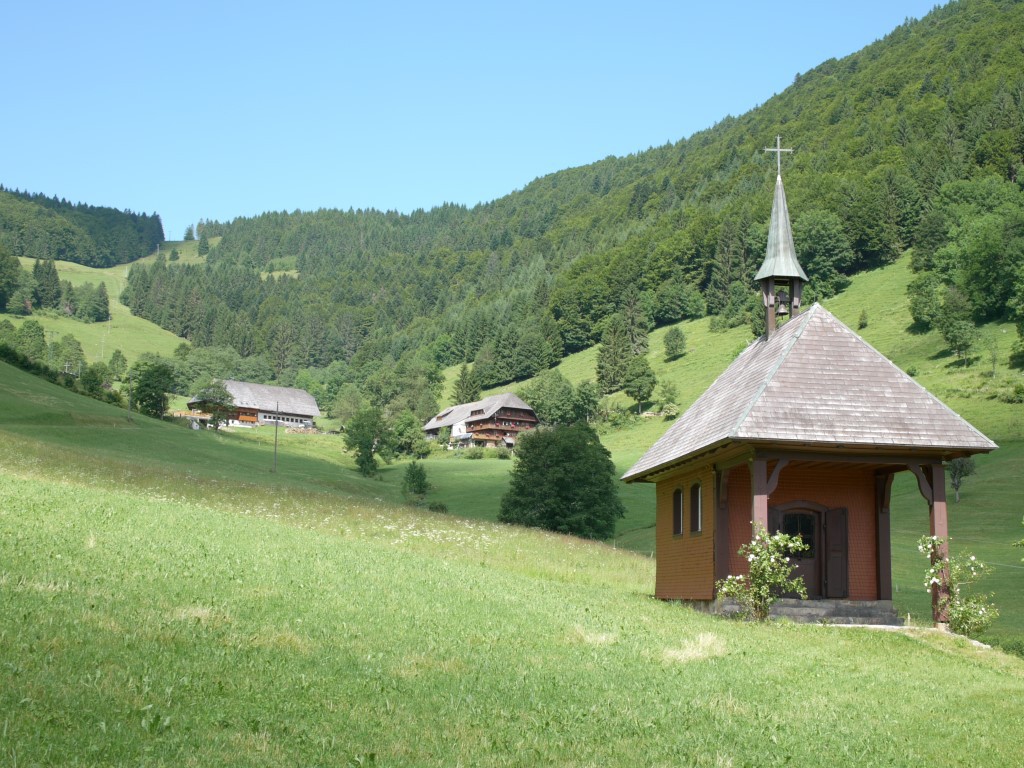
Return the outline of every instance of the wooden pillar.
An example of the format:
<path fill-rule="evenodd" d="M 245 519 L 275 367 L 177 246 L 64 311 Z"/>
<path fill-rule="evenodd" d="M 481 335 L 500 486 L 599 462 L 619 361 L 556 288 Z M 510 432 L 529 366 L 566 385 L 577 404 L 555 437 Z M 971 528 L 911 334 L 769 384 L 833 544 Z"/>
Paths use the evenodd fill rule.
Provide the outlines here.
<path fill-rule="evenodd" d="M 932 463 L 925 468 L 932 492 L 929 506 L 930 524 L 930 535 L 944 540 L 942 545 L 935 554 L 936 559 L 948 559 L 948 526 L 945 487 L 944 466 L 940 463 Z M 950 597 L 948 567 L 942 571 L 940 584 L 932 586 L 932 597 L 933 619 L 938 624 L 948 624 L 948 613 L 946 606 Z"/>
<path fill-rule="evenodd" d="M 762 298 L 762 302 L 765 309 L 765 329 L 766 336 L 770 336 L 776 330 L 776 290 L 774 282 L 774 278 L 771 277 L 761 280 Z"/>
<path fill-rule="evenodd" d="M 752 528 L 752 535 L 759 525 L 767 531 L 768 527 L 768 486 L 767 463 L 765 459 L 754 459 L 750 463 L 752 494 L 752 514 L 751 518 Z"/>
<path fill-rule="evenodd" d="M 892 600 L 891 531 L 890 508 L 891 489 L 894 476 L 893 472 L 887 472 L 875 476 L 876 513 L 877 579 L 879 600 Z"/>
<path fill-rule="evenodd" d="M 715 472 L 715 485 L 716 497 L 715 501 L 714 554 L 715 562 L 714 569 L 716 581 L 727 578 L 729 570 L 731 550 L 729 536 L 729 521 L 728 482 L 730 469 L 722 469 Z"/>

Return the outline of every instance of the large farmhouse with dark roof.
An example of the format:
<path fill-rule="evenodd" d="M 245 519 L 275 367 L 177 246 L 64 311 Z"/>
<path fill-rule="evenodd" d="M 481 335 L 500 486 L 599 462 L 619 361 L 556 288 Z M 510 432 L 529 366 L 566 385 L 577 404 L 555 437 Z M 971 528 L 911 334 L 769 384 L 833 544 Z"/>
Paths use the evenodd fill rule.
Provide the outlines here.
<path fill-rule="evenodd" d="M 421 428 L 429 439 L 437 439 L 441 430 L 450 429 L 450 443 L 457 447 L 474 445 L 483 447 L 514 446 L 519 433 L 537 427 L 538 419 L 532 408 L 513 393 L 501 393 L 476 402 L 456 405 L 441 411 Z"/>
<path fill-rule="evenodd" d="M 300 427 L 313 427 L 315 419 L 320 416 L 320 411 L 314 398 L 307 391 L 300 389 L 258 384 L 226 379 L 222 384 L 232 398 L 234 409 L 227 417 L 227 425 L 232 426 L 252 427 L 267 424 L 277 424 Z M 188 407 L 196 414 L 202 414 L 204 402 L 194 398 L 188 402 Z"/>
<path fill-rule="evenodd" d="M 882 613 L 893 618 L 889 508 L 893 475 L 904 470 L 914 473 L 928 508 L 928 522 L 922 514 L 921 533 L 948 538 L 943 461 L 995 450 L 994 444 L 818 304 L 801 313 L 800 298 L 805 275 L 796 258 L 780 173 L 777 179 L 767 254 L 757 278 L 761 285 L 767 333 L 752 343 L 623 477 L 624 481 L 656 483 L 657 597 L 708 602 L 716 599 L 715 580 L 747 573 L 747 562 L 736 553 L 758 528 L 800 535 L 811 548 L 799 557 L 796 574 L 803 577 L 811 599 L 876 602 Z M 939 608 L 941 587 L 932 588 L 936 622 L 946 621 Z"/>

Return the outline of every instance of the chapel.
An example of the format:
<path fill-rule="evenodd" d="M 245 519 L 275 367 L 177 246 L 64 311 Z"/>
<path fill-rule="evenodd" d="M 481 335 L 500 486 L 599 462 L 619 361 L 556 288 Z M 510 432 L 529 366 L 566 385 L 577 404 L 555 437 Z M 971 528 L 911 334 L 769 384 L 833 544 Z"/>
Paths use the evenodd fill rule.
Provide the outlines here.
<path fill-rule="evenodd" d="M 810 549 L 798 556 L 795 574 L 803 577 L 810 600 L 872 604 L 893 622 L 889 495 L 896 472 L 912 472 L 927 504 L 928 520 L 922 513 L 921 532 L 948 539 L 944 461 L 994 450 L 997 446 L 821 306 L 801 307 L 802 289 L 808 278 L 798 261 L 779 162 L 765 259 L 754 279 L 760 284 L 766 332 L 753 341 L 625 475 L 622 480 L 656 484 L 656 597 L 713 604 L 716 580 L 747 573 L 747 564 L 737 551 L 760 528 L 801 536 Z M 940 587 L 934 587 L 933 608 L 935 622 L 947 621 L 940 611 Z M 782 156 L 781 140 L 772 151 Z"/>

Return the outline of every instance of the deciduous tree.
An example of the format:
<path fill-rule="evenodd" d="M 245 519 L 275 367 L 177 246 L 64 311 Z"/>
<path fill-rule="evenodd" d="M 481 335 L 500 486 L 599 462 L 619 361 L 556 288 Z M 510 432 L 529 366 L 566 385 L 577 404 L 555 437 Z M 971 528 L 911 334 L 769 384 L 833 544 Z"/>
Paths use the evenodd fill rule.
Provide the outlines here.
<path fill-rule="evenodd" d="M 160 360 L 148 360 L 139 363 L 133 373 L 133 384 L 132 382 L 134 408 L 141 413 L 158 419 L 163 417 L 167 410 L 168 404 L 168 393 L 174 389 L 174 370 L 169 364 Z"/>
<path fill-rule="evenodd" d="M 537 430 L 522 434 L 517 442 L 515 464 L 511 473 L 509 489 L 502 498 L 499 521 L 540 528 L 587 538 L 608 539 L 614 534 L 616 521 L 624 515 L 625 510 L 619 498 L 610 454 L 601 443 L 597 435 L 586 423 Z"/>
<path fill-rule="evenodd" d="M 686 339 L 684 334 L 678 326 L 674 326 L 665 333 L 664 342 L 665 359 L 670 361 L 680 357 L 686 352 Z"/>
<path fill-rule="evenodd" d="M 366 407 L 357 412 L 346 426 L 344 440 L 346 448 L 355 452 L 356 469 L 365 476 L 376 476 L 379 467 L 377 456 L 389 462 L 391 458 L 391 431 L 381 411 L 374 407 Z"/>
<path fill-rule="evenodd" d="M 627 395 L 636 401 L 638 413 L 641 411 L 643 402 L 649 400 L 657 384 L 657 379 L 645 356 L 637 356 L 632 359 L 627 366 L 623 388 Z"/>

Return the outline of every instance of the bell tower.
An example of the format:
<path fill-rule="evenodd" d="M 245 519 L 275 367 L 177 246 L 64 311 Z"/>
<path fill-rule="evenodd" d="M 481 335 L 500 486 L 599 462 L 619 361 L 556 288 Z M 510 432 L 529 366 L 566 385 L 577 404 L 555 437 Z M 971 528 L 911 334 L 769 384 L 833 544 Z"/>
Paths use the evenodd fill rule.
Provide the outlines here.
<path fill-rule="evenodd" d="M 755 277 L 760 284 L 765 314 L 766 338 L 776 330 L 777 317 L 789 314 L 795 316 L 800 313 L 802 286 L 808 279 L 797 258 L 793 239 L 786 198 L 781 175 L 781 154 L 794 150 L 781 148 L 781 137 L 777 136 L 776 148 L 765 148 L 764 152 L 772 152 L 777 154 L 777 175 L 765 258 Z"/>

